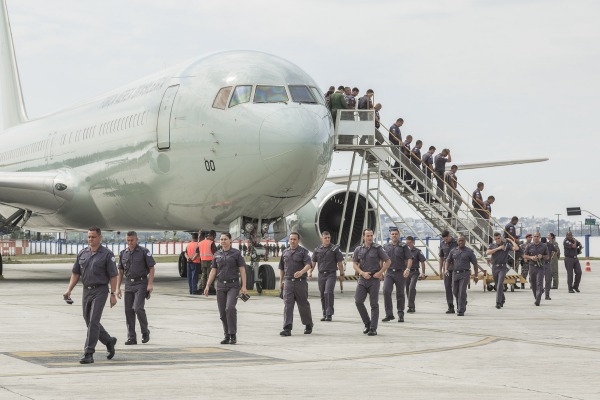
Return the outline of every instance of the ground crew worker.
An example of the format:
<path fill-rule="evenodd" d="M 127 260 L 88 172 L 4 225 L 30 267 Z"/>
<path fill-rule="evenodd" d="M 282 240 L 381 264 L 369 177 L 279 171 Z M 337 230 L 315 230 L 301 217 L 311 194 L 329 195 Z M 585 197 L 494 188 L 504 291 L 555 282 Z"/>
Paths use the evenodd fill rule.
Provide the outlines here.
<path fill-rule="evenodd" d="M 126 319 L 127 333 L 127 340 L 124 345 L 133 345 L 137 344 L 137 340 L 135 328 L 136 320 L 136 315 L 139 322 L 142 334 L 142 343 L 147 343 L 150 338 L 150 332 L 148 328 L 148 321 L 144 307 L 146 299 L 153 290 L 153 282 L 155 271 L 155 261 L 152 256 L 152 252 L 145 247 L 139 246 L 137 233 L 133 230 L 126 233 L 127 248 L 120 252 L 118 265 L 119 271 L 117 283 L 117 297 L 121 300 L 121 283 L 125 277 L 125 293 L 124 306 Z"/>
<path fill-rule="evenodd" d="M 197 290 L 198 278 L 198 273 L 200 266 L 200 255 L 198 249 L 198 233 L 192 233 L 192 240 L 187 246 L 185 255 L 187 260 L 187 277 L 189 289 L 189 294 L 194 295 L 198 294 Z"/>
<path fill-rule="evenodd" d="M 551 289 L 558 289 L 559 278 L 558 275 L 558 261 L 560 257 L 561 253 L 560 248 L 555 238 L 555 234 L 549 233 L 547 237 L 548 241 L 553 245 L 554 249 L 554 253 L 551 260 Z"/>
<path fill-rule="evenodd" d="M 318 265 L 318 285 L 320 294 L 323 316 L 320 321 L 332 321 L 332 317 L 334 313 L 334 293 L 336 282 L 336 273 L 339 269 L 341 283 L 344 279 L 343 255 L 339 246 L 331 243 L 331 234 L 327 231 L 323 231 L 321 235 L 322 244 L 314 250 L 312 258 L 313 265 L 308 274 L 309 279 L 312 278 L 312 272 Z"/>
<path fill-rule="evenodd" d="M 365 327 L 363 333 L 372 336 L 377 335 L 377 327 L 379 315 L 379 307 L 378 300 L 379 294 L 380 280 L 388 268 L 391 263 L 390 258 L 379 244 L 373 242 L 373 230 L 368 228 L 363 230 L 363 244 L 355 249 L 353 256 L 353 267 L 359 277 L 355 294 L 355 303 Z M 371 317 L 364 304 L 368 294 L 369 296 L 371 311 Z"/>
<path fill-rule="evenodd" d="M 548 246 L 540 241 L 540 232 L 533 233 L 533 242 L 528 244 L 525 250 L 524 255 L 525 260 L 529 260 L 531 262 L 530 267 L 530 283 L 535 300 L 535 305 L 540 306 L 541 297 L 544 290 L 543 288 L 544 282 L 544 275 L 543 260 L 548 260 L 549 258 Z"/>
<path fill-rule="evenodd" d="M 532 242 L 532 234 L 527 233 L 525 237 L 526 241 L 520 245 L 521 251 L 522 266 L 521 267 L 521 274 L 525 280 L 526 278 L 527 280 L 528 273 L 529 275 L 530 265 L 530 261 L 525 259 L 524 256 L 525 250 L 528 245 Z M 521 289 L 525 289 L 525 284 L 521 282 Z M 530 286 L 531 288 L 531 284 L 530 282 Z"/>
<path fill-rule="evenodd" d="M 206 285 L 204 291 L 204 295 L 208 297 L 210 285 L 217 279 L 217 288 L 216 292 L 218 309 L 224 332 L 224 339 L 219 343 L 236 345 L 237 341 L 237 311 L 236 307 L 238 296 L 241 290 L 242 295 L 247 295 L 246 280 L 246 265 L 243 257 L 240 251 L 231 247 L 231 235 L 228 231 L 220 234 L 220 241 L 221 249 L 215 253 L 211 266 L 211 271 Z"/>
<path fill-rule="evenodd" d="M 406 238 L 406 243 L 411 252 L 412 266 L 405 271 L 406 283 L 406 292 L 408 299 L 408 313 L 415 313 L 416 285 L 418 280 L 425 277 L 425 263 L 426 259 L 421 250 L 414 246 L 414 239 L 411 235 Z M 419 263 L 421 267 L 421 271 L 419 274 Z"/>
<path fill-rule="evenodd" d="M 569 293 L 580 292 L 579 287 L 582 275 L 582 271 L 580 263 L 578 259 L 578 255 L 582 246 L 578 240 L 574 238 L 572 232 L 568 231 L 563 242 L 564 250 L 564 257 L 565 267 L 567 271 L 567 282 Z"/>
<path fill-rule="evenodd" d="M 200 241 L 199 245 L 199 249 L 201 264 L 201 277 L 200 288 L 199 292 L 203 291 L 206 286 L 211 267 L 212 261 L 214 257 L 213 255 L 217 252 L 217 248 L 214 242 L 216 236 L 216 232 L 212 229 L 208 234 L 204 240 Z M 209 294 L 215 294 L 214 285 L 209 290 Z"/>
<path fill-rule="evenodd" d="M 115 353 L 116 337 L 111 337 L 100 323 L 101 318 L 109 293 L 108 286 L 110 282 L 110 304 L 111 308 L 117 303 L 116 290 L 118 272 L 116 267 L 114 254 L 101 244 L 102 239 L 101 230 L 97 226 L 93 226 L 88 229 L 88 246 L 80 251 L 73 266 L 70 280 L 67 290 L 62 296 L 66 299 L 70 298 L 73 289 L 81 276 L 83 287 L 82 306 L 84 319 L 88 329 L 84 349 L 84 355 L 80 360 L 80 364 L 89 364 L 94 362 L 93 355 L 98 340 L 107 347 L 107 359 L 112 359 Z"/>
<path fill-rule="evenodd" d="M 453 302 L 452 279 L 453 265 L 451 264 L 446 267 L 445 262 L 447 260 L 450 253 L 453 249 L 457 247 L 457 243 L 456 239 L 452 237 L 449 231 L 446 230 L 441 233 L 442 239 L 439 250 L 439 275 L 443 278 L 448 308 L 445 314 L 454 314 L 455 310 Z"/>
<path fill-rule="evenodd" d="M 512 238 L 508 237 L 505 242 L 502 240 L 502 236 L 499 232 L 495 232 L 493 236 L 494 240 L 486 252 L 487 255 L 491 255 L 493 280 L 494 280 L 496 289 L 496 308 L 498 309 L 502 308 L 505 302 L 504 285 L 505 276 L 509 269 L 507 265 L 509 254 L 514 249 L 518 247 Z"/>
<path fill-rule="evenodd" d="M 280 289 L 282 290 L 284 303 L 284 318 L 283 329 L 280 333 L 281 336 L 291 336 L 291 331 L 293 327 L 293 313 L 295 304 L 297 304 L 302 324 L 305 325 L 304 334 L 312 334 L 313 324 L 310 305 L 308 299 L 308 290 L 307 273 L 312 267 L 312 262 L 307 249 L 299 245 L 300 235 L 296 232 L 291 232 L 288 239 L 289 246 L 282 254 L 279 265 L 280 275 Z"/>
<path fill-rule="evenodd" d="M 408 246 L 399 240 L 400 236 L 399 230 L 395 227 L 390 229 L 390 233 L 391 241 L 382 247 L 391 260 L 390 266 L 386 271 L 384 280 L 383 293 L 385 313 L 385 317 L 381 322 L 387 322 L 395 319 L 393 311 L 392 294 L 395 285 L 398 317 L 398 322 L 404 322 L 405 296 L 404 292 L 406 283 L 405 271 L 409 271 L 413 263 L 412 255 Z"/>
<path fill-rule="evenodd" d="M 466 247 L 466 238 L 462 235 L 457 241 L 458 246 L 451 251 L 446 262 L 446 270 L 448 270 L 450 264 L 453 264 L 453 292 L 457 302 L 457 316 L 463 316 L 466 311 L 467 299 L 467 288 L 470 277 L 470 266 L 472 263 L 474 270 L 474 275 L 473 280 L 476 284 L 478 281 L 479 267 L 477 263 L 476 257 L 472 249 Z"/>

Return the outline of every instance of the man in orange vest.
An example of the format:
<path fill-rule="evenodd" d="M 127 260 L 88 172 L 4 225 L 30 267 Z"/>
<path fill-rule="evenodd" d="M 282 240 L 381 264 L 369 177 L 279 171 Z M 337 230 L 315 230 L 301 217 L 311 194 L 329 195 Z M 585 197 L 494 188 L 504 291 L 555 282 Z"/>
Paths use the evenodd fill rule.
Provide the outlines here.
<path fill-rule="evenodd" d="M 199 254 L 201 262 L 201 278 L 200 287 L 198 291 L 200 293 L 204 292 L 209 275 L 214 253 L 217 253 L 217 248 L 214 242 L 216 236 L 216 232 L 212 229 L 208 234 L 204 240 L 200 241 L 199 246 Z M 216 294 L 213 283 L 209 289 L 209 294 Z"/>
<path fill-rule="evenodd" d="M 187 276 L 189 288 L 189 294 L 195 295 L 200 293 L 197 291 L 198 277 L 198 273 L 200 266 L 200 258 L 198 248 L 199 248 L 198 237 L 198 233 L 192 233 L 192 241 L 188 244 L 186 249 L 187 269 Z"/>

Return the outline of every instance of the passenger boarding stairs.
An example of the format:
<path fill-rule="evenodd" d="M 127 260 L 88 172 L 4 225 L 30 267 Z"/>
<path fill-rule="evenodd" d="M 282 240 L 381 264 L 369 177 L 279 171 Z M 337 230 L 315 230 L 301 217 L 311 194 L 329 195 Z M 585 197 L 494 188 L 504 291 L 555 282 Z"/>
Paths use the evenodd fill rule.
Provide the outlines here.
<path fill-rule="evenodd" d="M 398 146 L 391 144 L 380 131 L 375 129 L 373 120 L 368 119 L 371 111 L 342 110 L 336 122 L 336 151 L 354 151 L 348 185 L 354 179 L 358 179 L 358 191 L 361 191 L 361 182 L 367 182 L 367 208 L 370 203 L 378 216 L 383 212 L 388 218 L 392 214 L 399 216 L 394 222 L 398 227 L 404 220 L 396 207 L 397 199 L 390 199 L 381 189 L 381 181 L 384 181 L 429 224 L 433 231 L 440 233 L 446 229 L 456 238 L 464 236 L 477 256 L 479 265 L 491 275 L 491 269 L 487 264 L 485 252 L 491 240 L 494 226 L 502 232 L 499 224 L 493 217 L 486 221 L 471 205 L 473 200 L 469 192 L 459 185 L 456 191 L 448 190 L 446 184 L 442 192 L 437 186 L 435 180 L 436 174 L 432 171 L 430 178 L 404 154 L 398 150 Z M 358 158 L 362 158 L 358 176 L 354 175 L 354 165 Z M 430 251 L 437 260 L 437 252 Z M 382 198 L 391 210 L 383 205 Z M 435 272 L 439 268 L 430 266 Z M 395 162 L 399 168 L 394 168 Z M 381 231 L 379 237 L 384 237 Z M 419 237 L 413 232 L 414 237 Z"/>

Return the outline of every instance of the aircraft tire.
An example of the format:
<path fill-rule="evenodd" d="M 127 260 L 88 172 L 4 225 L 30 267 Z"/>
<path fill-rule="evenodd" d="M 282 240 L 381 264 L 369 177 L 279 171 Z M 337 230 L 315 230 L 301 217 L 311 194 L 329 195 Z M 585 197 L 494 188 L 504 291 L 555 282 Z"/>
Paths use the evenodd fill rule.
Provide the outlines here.
<path fill-rule="evenodd" d="M 187 278 L 187 260 L 185 256 L 185 252 L 182 252 L 179 257 L 178 264 L 178 268 L 180 277 L 185 278 Z"/>
<path fill-rule="evenodd" d="M 272 267 L 268 264 L 264 264 L 259 267 L 259 273 L 258 275 L 261 280 L 263 289 L 271 290 L 275 289 L 276 282 L 275 281 L 275 273 Z"/>

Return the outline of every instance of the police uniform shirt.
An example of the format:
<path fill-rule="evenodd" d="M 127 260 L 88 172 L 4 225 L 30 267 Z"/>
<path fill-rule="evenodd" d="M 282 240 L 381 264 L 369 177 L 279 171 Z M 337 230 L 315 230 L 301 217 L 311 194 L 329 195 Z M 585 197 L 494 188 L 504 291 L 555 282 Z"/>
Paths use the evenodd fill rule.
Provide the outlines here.
<path fill-rule="evenodd" d="M 284 251 L 281 257 L 279 265 L 279 269 L 284 271 L 284 276 L 288 278 L 294 278 L 294 274 L 299 271 L 303 269 L 307 265 L 312 265 L 308 250 L 302 246 L 298 246 L 296 249 L 288 248 Z M 307 275 L 305 272 L 302 277 L 306 277 Z"/>
<path fill-rule="evenodd" d="M 414 147 L 412 150 L 412 153 L 411 160 L 415 165 L 420 166 L 421 162 L 421 153 L 419 148 L 418 147 Z"/>
<path fill-rule="evenodd" d="M 460 247 L 455 247 L 450 253 L 448 258 L 448 262 L 454 265 L 453 271 L 460 271 L 469 270 L 471 264 L 476 264 L 477 262 L 476 257 L 472 249 L 465 247 L 461 249 Z"/>
<path fill-rule="evenodd" d="M 211 265 L 211 268 L 217 269 L 217 281 L 225 281 L 234 280 L 239 278 L 239 267 L 245 267 L 245 261 L 240 251 L 231 247 L 230 249 L 226 251 L 222 249 L 217 251 L 214 255 Z"/>
<path fill-rule="evenodd" d="M 487 212 L 488 213 L 487 217 L 489 218 L 491 216 L 492 208 L 490 203 L 486 200 L 485 202 L 484 200 L 484 208 Z"/>
<path fill-rule="evenodd" d="M 541 254 L 545 256 L 548 256 L 548 248 L 547 244 L 541 242 L 536 245 L 533 242 L 528 244 L 525 250 L 525 255 L 532 256 L 536 256 Z M 547 257 L 543 257 L 544 260 Z"/>
<path fill-rule="evenodd" d="M 450 171 L 446 173 L 445 180 L 446 183 L 453 188 L 456 188 L 457 186 L 457 177 L 455 173 L 451 171 Z"/>
<path fill-rule="evenodd" d="M 312 257 L 312 261 L 317 263 L 319 273 L 320 272 L 333 272 L 337 271 L 337 264 L 343 261 L 343 255 L 338 245 L 331 244 L 326 247 L 321 245 L 314 250 Z"/>
<path fill-rule="evenodd" d="M 354 109 L 356 106 L 356 100 L 355 96 L 351 95 L 344 95 L 344 96 L 346 100 L 348 110 L 349 109 Z"/>
<path fill-rule="evenodd" d="M 450 242 L 451 243 L 447 243 L 443 240 L 441 241 L 440 246 L 439 257 L 443 259 L 445 261 L 447 260 L 451 251 L 458 246 L 455 238 L 452 238 Z M 452 264 L 449 264 L 448 270 L 452 270 Z"/>
<path fill-rule="evenodd" d="M 416 248 L 418 247 L 414 247 L 410 250 L 412 257 L 413 261 L 413 265 L 411 269 L 412 270 L 418 270 L 419 266 L 418 267 L 418 263 L 427 261 L 426 260 L 426 259 L 421 250 L 422 249 Z"/>
<path fill-rule="evenodd" d="M 406 267 L 406 261 L 412 258 L 412 254 L 410 250 L 406 244 L 400 242 L 395 245 L 391 242 L 384 245 L 383 248 L 389 257 L 391 261 L 389 268 L 389 270 L 393 270 L 397 269 L 404 270 Z"/>
<path fill-rule="evenodd" d="M 506 245 L 507 246 L 505 250 L 501 250 L 493 253 L 491 257 L 493 265 L 503 265 L 507 263 L 508 259 L 509 252 L 513 250 L 512 243 L 508 242 L 502 243 L 499 245 L 494 242 L 487 248 L 490 250 Z"/>
<path fill-rule="evenodd" d="M 577 256 L 578 255 L 576 246 L 575 248 L 570 247 L 572 246 L 572 245 L 577 243 L 577 241 L 575 238 L 571 239 L 565 238 L 563 242 L 564 248 L 564 256 L 566 257 L 570 257 L 572 258 Z"/>
<path fill-rule="evenodd" d="M 482 208 L 481 204 L 476 201 L 477 200 L 478 200 L 482 201 L 482 197 L 481 193 L 479 189 L 477 189 L 473 192 L 472 196 L 473 200 L 472 203 L 473 207 L 481 209 Z"/>
<path fill-rule="evenodd" d="M 80 251 L 72 268 L 72 272 L 81 276 L 82 283 L 87 286 L 105 285 L 109 283 L 110 279 L 118 275 L 114 254 L 104 246 L 100 246 L 97 251 L 93 254 L 90 248 L 88 247 Z"/>
<path fill-rule="evenodd" d="M 397 145 L 401 144 L 402 138 L 400 128 L 395 124 L 394 124 L 390 127 L 389 132 L 389 140 L 392 144 Z"/>
<path fill-rule="evenodd" d="M 411 151 L 410 146 L 410 142 L 407 141 L 409 140 L 405 140 L 403 143 L 403 147 L 402 150 L 403 154 L 404 154 L 408 157 L 410 157 L 410 153 Z"/>
<path fill-rule="evenodd" d="M 510 237 L 514 239 L 516 236 L 516 227 L 514 224 L 510 223 L 508 223 L 505 227 L 504 237 L 506 238 Z"/>
<path fill-rule="evenodd" d="M 149 272 L 149 268 L 154 266 L 156 263 L 152 256 L 152 252 L 146 248 L 137 245 L 132 252 L 128 248 L 120 252 L 118 268 L 124 270 L 124 274 L 126 278 L 134 279 L 147 276 Z"/>
<path fill-rule="evenodd" d="M 427 152 L 423 155 L 422 160 L 423 166 L 423 170 L 427 170 L 427 167 L 431 168 L 431 167 L 433 164 L 433 159 L 431 153 Z"/>
<path fill-rule="evenodd" d="M 373 105 L 371 100 L 366 94 L 359 99 L 358 105 L 358 109 L 372 109 L 373 107 Z"/>
<path fill-rule="evenodd" d="M 434 157 L 434 162 L 435 168 L 434 166 L 435 171 L 439 173 L 442 176 L 445 170 L 445 165 L 448 161 L 449 160 L 440 153 Z"/>
<path fill-rule="evenodd" d="M 378 244 L 374 243 L 370 247 L 366 247 L 363 245 L 357 247 L 354 252 L 353 257 L 353 262 L 358 263 L 362 271 L 374 273 L 379 271 L 381 268 L 380 261 L 386 261 L 390 259 L 386 252 L 384 251 L 382 246 Z"/>

